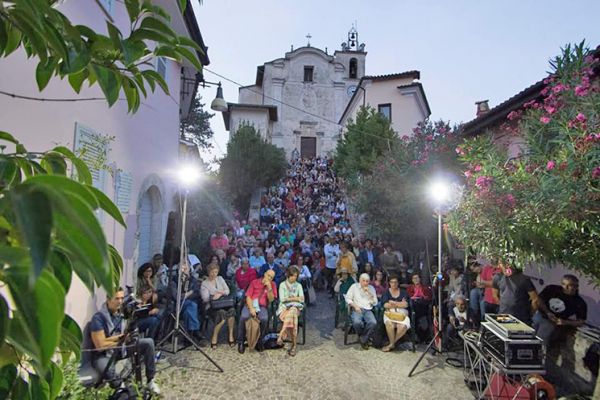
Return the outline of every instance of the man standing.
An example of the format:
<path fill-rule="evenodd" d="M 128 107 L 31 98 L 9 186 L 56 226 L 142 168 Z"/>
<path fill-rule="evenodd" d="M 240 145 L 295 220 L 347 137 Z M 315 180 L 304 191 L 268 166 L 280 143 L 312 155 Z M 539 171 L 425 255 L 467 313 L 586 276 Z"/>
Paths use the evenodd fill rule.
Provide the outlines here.
<path fill-rule="evenodd" d="M 346 295 L 346 301 L 351 311 L 351 316 L 353 328 L 359 336 L 361 347 L 365 350 L 369 350 L 369 342 L 377 323 L 372 310 L 378 301 L 374 287 L 369 284 L 370 278 L 368 274 L 364 273 L 360 275 L 359 282 L 352 285 Z"/>
<path fill-rule="evenodd" d="M 335 273 L 337 260 L 340 253 L 339 247 L 335 240 L 335 236 L 328 236 L 328 243 L 324 247 L 324 251 L 326 268 L 323 271 L 330 292 L 333 287 L 333 278 Z"/>
<path fill-rule="evenodd" d="M 197 340 L 198 344 L 202 347 L 206 345 L 206 341 L 201 334 L 200 330 L 201 324 L 198 313 L 200 298 L 200 286 L 199 282 L 190 272 L 189 264 L 184 262 L 179 269 L 181 276 L 181 308 L 180 313 L 185 330 L 193 337 Z M 176 305 L 177 299 L 178 277 L 171 282 L 170 288 L 172 300 Z"/>
<path fill-rule="evenodd" d="M 118 359 L 122 359 L 126 357 L 119 347 L 125 339 L 123 318 L 118 314 L 123 303 L 125 294 L 123 289 L 119 287 L 112 296 L 107 296 L 107 301 L 103 304 L 101 309 L 93 316 L 89 326 L 89 335 L 86 339 L 89 344 L 90 341 L 96 351 L 92 352 L 92 364 L 95 369 L 101 373 L 106 371 L 105 378 L 113 382 L 118 379 L 114 367 L 114 363 L 107 371 L 106 368 L 114 351 L 119 351 Z M 155 372 L 155 360 L 154 341 L 150 338 L 139 338 L 136 343 L 137 350 L 142 357 L 145 367 L 147 381 L 149 390 L 156 394 L 160 394 L 160 389 L 154 380 Z"/>
<path fill-rule="evenodd" d="M 379 263 L 378 256 L 375 249 L 373 248 L 373 244 L 371 239 L 367 239 L 365 242 L 365 247 L 360 253 L 359 259 L 360 265 L 364 267 L 367 262 L 371 263 L 374 267 L 378 267 Z"/>
<path fill-rule="evenodd" d="M 537 304 L 538 298 L 537 293 L 529 277 L 525 276 L 520 270 L 514 269 L 509 265 L 499 262 L 499 266 L 502 273 L 494 276 L 492 285 L 494 299 L 499 302 L 499 313 L 504 314 L 510 314 L 517 318 L 526 324 L 531 325 L 532 321 L 532 314 L 537 308 Z"/>
<path fill-rule="evenodd" d="M 538 309 L 533 319 L 537 335 L 544 340 L 547 349 L 548 361 L 555 365 L 560 354 L 562 358 L 561 368 L 573 371 L 575 367 L 575 355 L 574 351 L 575 335 L 577 328 L 583 325 L 587 317 L 587 305 L 578 293 L 579 282 L 576 276 L 567 274 L 563 276 L 561 285 L 547 285 L 540 294 L 538 300 Z"/>
<path fill-rule="evenodd" d="M 392 250 L 392 246 L 389 242 L 384 247 L 384 252 L 380 255 L 379 260 L 381 266 L 387 275 L 387 276 L 398 275 L 400 266 L 400 262 L 396 254 Z"/>

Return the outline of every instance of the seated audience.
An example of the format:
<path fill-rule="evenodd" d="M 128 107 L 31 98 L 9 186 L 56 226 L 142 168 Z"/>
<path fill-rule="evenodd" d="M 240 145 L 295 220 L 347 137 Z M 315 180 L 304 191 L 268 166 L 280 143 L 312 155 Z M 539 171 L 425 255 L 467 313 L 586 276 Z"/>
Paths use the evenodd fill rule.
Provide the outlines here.
<path fill-rule="evenodd" d="M 219 275 L 219 267 L 213 264 L 208 266 L 208 277 L 202 282 L 201 289 L 201 296 L 207 315 L 215 324 L 211 340 L 211 348 L 215 349 L 217 347 L 218 335 L 225 322 L 227 322 L 229 337 L 229 344 L 232 348 L 235 343 L 234 338 L 235 306 L 217 308 L 213 306 L 212 301 L 220 299 L 229 296 L 230 290 L 223 277 Z"/>
<path fill-rule="evenodd" d="M 249 257 L 250 266 L 255 269 L 260 269 L 264 264 L 265 266 L 266 261 L 261 248 L 259 247 L 255 247 L 250 258 Z"/>
<path fill-rule="evenodd" d="M 429 330 L 429 306 L 431 303 L 433 296 L 432 290 L 430 286 L 422 285 L 419 273 L 413 273 L 411 278 L 412 284 L 408 286 L 407 291 L 408 295 L 410 298 L 414 314 L 415 314 L 415 331 L 420 341 L 425 341 Z"/>
<path fill-rule="evenodd" d="M 275 262 L 275 258 L 273 254 L 267 254 L 267 262 L 262 265 L 258 271 L 258 277 L 262 277 L 266 271 L 270 270 L 274 271 L 275 275 L 275 284 L 278 285 L 285 279 L 285 272 L 283 268 Z"/>
<path fill-rule="evenodd" d="M 346 295 L 346 301 L 351 311 L 352 325 L 355 331 L 359 336 L 359 340 L 361 347 L 365 350 L 369 350 L 369 342 L 377 323 L 373 312 L 373 308 L 378 302 L 375 290 L 370 284 L 370 279 L 368 274 L 364 273 L 360 275 L 359 282 L 352 285 Z"/>
<path fill-rule="evenodd" d="M 236 271 L 235 278 L 236 284 L 238 288 L 238 291 L 241 291 L 241 293 L 238 292 L 238 298 L 241 298 L 249 285 L 253 280 L 257 278 L 257 274 L 256 270 L 250 267 L 248 258 L 241 258 L 240 268 Z"/>
<path fill-rule="evenodd" d="M 356 259 L 354 255 L 350 250 L 349 246 L 347 242 L 341 242 L 339 247 L 340 251 L 336 264 L 336 273 L 340 273 L 339 272 L 341 268 L 345 268 L 349 271 L 351 271 L 351 275 L 355 275 L 358 271 L 358 267 Z"/>
<path fill-rule="evenodd" d="M 188 263 L 183 263 L 179 269 L 181 276 L 180 294 L 181 296 L 181 316 L 183 321 L 183 325 L 185 329 L 200 345 L 204 345 L 204 339 L 200 331 L 201 324 L 199 315 L 200 287 L 199 281 L 190 273 L 190 269 Z M 177 293 L 178 281 L 177 276 L 171 283 L 170 287 L 172 300 L 176 304 L 178 292 Z"/>
<path fill-rule="evenodd" d="M 279 306 L 276 313 L 283 324 L 282 328 L 279 334 L 278 344 L 283 346 L 283 342 L 289 335 L 291 338 L 291 346 L 287 353 L 291 356 L 295 356 L 297 346 L 298 318 L 304 306 L 304 292 L 301 284 L 297 281 L 299 276 L 299 269 L 295 266 L 290 266 L 286 272 L 287 279 L 279 285 Z"/>
<path fill-rule="evenodd" d="M 340 271 L 338 276 L 339 278 L 336 283 L 334 288 L 334 292 L 344 295 L 348 292 L 349 288 L 356 282 L 352 276 L 350 276 L 349 272 L 346 268 L 342 268 Z"/>
<path fill-rule="evenodd" d="M 157 285 L 154 267 L 152 263 L 145 263 L 139 267 L 137 273 L 137 279 L 135 291 L 136 294 L 142 292 L 142 289 L 151 288 L 153 292 L 153 301 L 157 302 L 157 294 L 156 285 Z"/>
<path fill-rule="evenodd" d="M 261 340 L 267 330 L 268 316 L 268 309 L 269 305 L 277 296 L 277 289 L 274 282 L 275 274 L 274 270 L 267 270 L 262 278 L 258 278 L 252 281 L 246 291 L 246 301 L 241 313 L 237 332 L 238 350 L 242 355 L 245 351 L 244 342 L 246 338 L 246 321 L 251 318 L 258 318 L 260 322 L 260 333 L 257 350 L 262 351 L 262 347 Z"/>
<path fill-rule="evenodd" d="M 375 273 L 375 277 L 373 281 L 372 282 L 373 287 L 375 288 L 378 300 L 381 300 L 383 294 L 387 291 L 388 287 L 383 271 L 382 271 L 378 269 Z"/>
<path fill-rule="evenodd" d="M 361 274 L 365 274 L 369 275 L 370 279 L 373 279 L 375 272 L 372 263 L 368 262 L 364 263 L 366 264 L 361 265 L 359 272 Z"/>
<path fill-rule="evenodd" d="M 228 280 L 233 280 L 235 277 L 237 271 L 241 266 L 240 257 L 233 253 L 230 256 L 230 260 L 227 267 L 227 271 L 226 275 Z"/>
<path fill-rule="evenodd" d="M 404 262 L 401 262 L 400 264 L 398 278 L 399 282 L 399 286 L 402 288 L 408 288 L 408 287 L 411 283 L 411 275 L 408 271 L 408 264 Z"/>
<path fill-rule="evenodd" d="M 561 285 L 549 285 L 544 288 L 537 299 L 538 309 L 533 319 L 533 326 L 536 330 L 537 335 L 544 341 L 547 351 L 547 363 L 552 367 L 556 364 L 559 354 L 562 360 L 560 368 L 575 371 L 575 354 L 574 350 L 575 336 L 578 327 L 584 325 L 587 317 L 587 305 L 578 293 L 579 281 L 575 275 L 563 275 Z"/>
<path fill-rule="evenodd" d="M 410 324 L 408 296 L 405 290 L 400 288 L 397 276 L 392 276 L 389 281 L 390 286 L 383 294 L 381 301 L 384 309 L 384 316 L 383 320 L 388 338 L 389 344 L 382 349 L 385 353 L 394 349 L 399 340 L 403 337 L 410 328 Z"/>
<path fill-rule="evenodd" d="M 448 339 L 456 339 L 458 331 L 468 329 L 474 329 L 479 325 L 476 317 L 466 303 L 467 303 L 465 296 L 459 293 L 454 299 L 454 304 L 453 308 L 449 310 L 449 322 L 446 327 L 446 344 Z"/>
<path fill-rule="evenodd" d="M 138 306 L 143 307 L 147 307 L 148 311 L 137 320 L 137 326 L 140 332 L 146 337 L 155 339 L 156 337 L 157 330 L 161 320 L 160 314 L 160 310 L 157 305 L 156 298 L 153 287 L 147 286 L 141 286 L 136 294 L 136 299 L 138 302 Z"/>
<path fill-rule="evenodd" d="M 163 255 L 158 253 L 153 256 L 152 262 L 156 276 L 156 288 L 158 293 L 160 297 L 165 294 L 168 289 L 170 276 L 169 275 L 169 268 L 164 264 Z"/>
<path fill-rule="evenodd" d="M 389 276 L 394 275 L 398 275 L 400 267 L 400 262 L 396 254 L 392 250 L 392 245 L 388 242 L 384 247 L 384 252 L 380 254 L 379 258 L 379 262 L 381 267 L 385 273 Z"/>

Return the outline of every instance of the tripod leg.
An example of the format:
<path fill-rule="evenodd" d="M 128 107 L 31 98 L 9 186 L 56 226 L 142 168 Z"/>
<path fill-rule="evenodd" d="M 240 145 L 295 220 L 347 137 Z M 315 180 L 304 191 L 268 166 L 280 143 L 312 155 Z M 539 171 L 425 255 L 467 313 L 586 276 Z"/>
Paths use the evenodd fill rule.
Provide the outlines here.
<path fill-rule="evenodd" d="M 225 372 L 224 371 L 209 355 L 204 352 L 201 348 L 189 334 L 181 327 L 179 329 L 179 333 L 181 333 L 187 340 L 191 342 L 194 347 L 207 359 L 221 372 Z"/>
<path fill-rule="evenodd" d="M 438 331 L 437 333 L 428 345 L 424 352 L 421 355 L 417 361 L 412 368 L 407 377 L 411 377 L 413 373 L 424 357 L 432 347 L 434 344 L 439 335 L 440 335 L 441 331 Z"/>

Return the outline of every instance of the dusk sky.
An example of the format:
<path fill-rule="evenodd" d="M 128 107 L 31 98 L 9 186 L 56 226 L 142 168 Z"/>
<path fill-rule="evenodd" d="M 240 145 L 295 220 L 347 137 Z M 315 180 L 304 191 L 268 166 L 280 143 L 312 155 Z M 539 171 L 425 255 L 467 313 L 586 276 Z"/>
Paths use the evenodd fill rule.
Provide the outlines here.
<path fill-rule="evenodd" d="M 485 1 L 412 1 L 304 0 L 300 1 L 274 0 L 204 0 L 200 6 L 194 6 L 211 62 L 207 68 L 243 85 L 254 83 L 257 66 L 282 56 L 291 49 L 306 45 L 308 32 L 312 36 L 311 45 L 333 53 L 347 37 L 347 33 L 356 21 L 360 41 L 367 46 L 366 75 L 390 74 L 415 69 L 421 71 L 421 78 L 432 112 L 431 118 L 448 120 L 452 123 L 467 122 L 475 116 L 475 101 L 489 99 L 491 108 L 544 77 L 549 68 L 548 60 L 559 54 L 562 46 L 585 39 L 590 47 L 600 46 L 600 1 L 525 1 L 521 0 Z M 220 114 L 212 118 L 211 124 L 215 132 L 215 148 L 203 157 L 208 161 L 225 153 L 228 136 Z M 209 81 L 223 81 L 224 97 L 228 102 L 238 102 L 238 86 L 205 71 L 205 79 Z M 215 95 L 215 88 L 201 88 L 200 92 L 208 106 Z"/>

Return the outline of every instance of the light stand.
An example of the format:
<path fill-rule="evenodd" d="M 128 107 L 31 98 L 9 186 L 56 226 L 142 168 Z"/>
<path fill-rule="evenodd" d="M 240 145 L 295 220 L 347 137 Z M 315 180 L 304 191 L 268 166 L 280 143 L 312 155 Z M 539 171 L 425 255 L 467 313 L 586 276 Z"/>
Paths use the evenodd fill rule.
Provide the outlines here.
<path fill-rule="evenodd" d="M 408 374 L 408 377 L 412 377 L 413 373 L 424 357 L 435 344 L 437 345 L 433 353 L 442 354 L 442 334 L 443 330 L 442 323 L 442 281 L 443 277 L 442 272 L 442 204 L 448 200 L 449 189 L 443 182 L 438 182 L 431 186 L 431 193 L 436 200 L 437 204 L 438 234 L 438 268 L 437 275 L 434 281 L 437 280 L 437 296 L 438 300 L 437 309 L 437 321 L 438 329 L 431 341 L 425 350 L 421 355 Z"/>
<path fill-rule="evenodd" d="M 185 233 L 187 214 L 187 202 L 189 189 L 185 190 L 182 212 L 182 227 L 181 232 L 180 255 L 179 267 L 177 273 L 177 292 L 175 310 L 175 324 L 172 330 L 158 343 L 158 347 L 160 347 L 170 338 L 172 338 L 172 351 L 166 350 L 165 351 L 175 354 L 186 347 L 179 348 L 178 343 L 179 335 L 183 336 L 186 339 L 207 359 L 221 372 L 225 371 L 209 356 L 202 350 L 200 346 L 191 336 L 180 323 L 181 311 L 183 304 L 181 296 L 182 274 L 182 269 L 183 263 L 188 263 L 188 256 Z"/>

